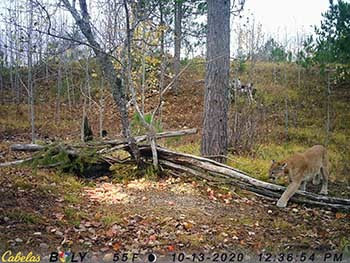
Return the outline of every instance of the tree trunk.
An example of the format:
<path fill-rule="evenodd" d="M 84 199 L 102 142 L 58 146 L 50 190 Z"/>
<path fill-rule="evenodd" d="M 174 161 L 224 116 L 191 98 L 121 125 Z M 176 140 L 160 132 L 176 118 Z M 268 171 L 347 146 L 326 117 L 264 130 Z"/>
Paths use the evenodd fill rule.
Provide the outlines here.
<path fill-rule="evenodd" d="M 330 73 L 328 69 L 327 76 L 327 110 L 326 117 L 327 115 L 326 122 L 326 136 L 325 145 L 327 146 L 329 142 L 330 136 L 330 122 L 331 124 L 330 115 L 330 109 L 331 103 L 330 98 L 331 94 L 330 77 Z"/>
<path fill-rule="evenodd" d="M 174 86 L 175 93 L 178 94 L 179 86 L 179 80 L 178 78 L 180 70 L 180 66 L 181 48 L 182 28 L 181 26 L 183 13 L 182 6 L 182 1 L 175 0 L 175 20 L 174 45 L 174 73 L 175 77 Z"/>
<path fill-rule="evenodd" d="M 34 103 L 34 89 L 32 71 L 33 56 L 32 43 L 33 22 L 33 3 L 32 1 L 28 1 L 30 15 L 29 13 L 28 30 L 28 49 L 27 53 L 28 57 L 27 56 L 28 62 L 28 81 L 29 99 L 30 111 L 31 131 L 31 140 L 33 144 L 35 140 L 35 126 L 34 124 L 35 120 Z"/>
<path fill-rule="evenodd" d="M 230 44 L 230 0 L 208 0 L 208 21 L 207 44 L 207 62 L 204 105 L 204 113 L 201 148 L 201 154 L 205 156 L 223 156 L 227 154 L 228 141 L 227 137 L 228 107 L 229 80 Z M 216 157 L 216 161 L 225 161 L 220 157 Z"/>
<path fill-rule="evenodd" d="M 61 100 L 62 84 L 62 56 L 59 57 L 59 62 L 57 76 L 57 85 L 56 102 L 56 109 L 55 114 L 56 124 L 60 124 L 59 123 L 61 119 L 60 115 L 61 107 Z"/>
<path fill-rule="evenodd" d="M 93 33 L 89 18 L 86 2 L 85 0 L 79 0 L 81 16 L 75 7 L 70 4 L 69 0 L 62 0 L 63 3 L 70 12 L 78 25 L 80 29 L 88 41 L 94 52 L 96 56 L 104 74 L 111 88 L 113 97 L 118 107 L 120 115 L 122 126 L 122 130 L 123 136 L 127 139 L 131 154 L 136 161 L 139 166 L 140 162 L 140 154 L 134 138 L 131 135 L 126 100 L 125 90 L 123 86 L 120 78 L 118 77 L 113 64 L 111 58 L 107 53 L 103 51 L 100 44 L 97 42 Z"/>

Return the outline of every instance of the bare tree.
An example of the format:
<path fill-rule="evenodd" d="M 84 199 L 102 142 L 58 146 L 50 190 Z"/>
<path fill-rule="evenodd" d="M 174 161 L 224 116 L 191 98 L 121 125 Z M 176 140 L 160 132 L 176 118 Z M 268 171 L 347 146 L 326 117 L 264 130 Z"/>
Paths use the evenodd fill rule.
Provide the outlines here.
<path fill-rule="evenodd" d="M 33 2 L 29 0 L 28 0 L 29 10 L 28 33 L 27 31 L 28 43 L 27 57 L 28 59 L 28 79 L 29 101 L 30 109 L 31 131 L 31 139 L 34 144 L 35 138 L 35 118 L 34 97 L 34 85 L 32 73 L 33 55 L 32 34 L 33 36 Z"/>
<path fill-rule="evenodd" d="M 174 75 L 178 75 L 180 71 L 180 62 L 181 48 L 182 28 L 182 19 L 183 13 L 182 4 L 182 0 L 175 0 L 175 20 L 174 41 Z M 178 94 L 179 86 L 179 81 L 177 77 L 174 83 L 174 89 L 176 94 Z"/>
<path fill-rule="evenodd" d="M 112 93 L 119 110 L 122 126 L 122 131 L 123 135 L 128 141 L 130 152 L 135 159 L 138 164 L 140 164 L 140 154 L 134 138 L 131 136 L 130 127 L 127 108 L 126 101 L 126 97 L 125 90 L 123 86 L 122 81 L 118 76 L 113 64 L 111 56 L 105 51 L 101 48 L 101 44 L 97 41 L 93 31 L 87 6 L 86 0 L 79 0 L 80 11 L 78 11 L 75 6 L 75 1 L 71 2 L 68 0 L 62 0 L 62 2 L 72 15 L 78 26 L 81 31 L 87 40 L 90 46 L 93 50 L 97 58 L 103 72 L 112 90 Z"/>

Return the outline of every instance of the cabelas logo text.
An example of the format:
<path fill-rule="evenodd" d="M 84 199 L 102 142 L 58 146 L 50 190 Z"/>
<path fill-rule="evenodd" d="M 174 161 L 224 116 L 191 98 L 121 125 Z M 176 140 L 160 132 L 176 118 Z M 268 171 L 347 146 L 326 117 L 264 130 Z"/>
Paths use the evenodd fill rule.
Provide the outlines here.
<path fill-rule="evenodd" d="M 63 263 L 78 262 L 83 262 L 86 257 L 87 253 L 88 252 L 80 252 L 76 253 L 69 251 L 63 252 L 65 251 L 61 251 L 59 252 L 52 252 L 50 255 L 49 262 L 55 262 L 59 261 Z"/>
<path fill-rule="evenodd" d="M 12 262 L 10 263 L 17 262 L 40 262 L 40 255 L 35 255 L 31 252 L 30 252 L 26 255 L 22 254 L 22 252 L 18 252 L 15 256 L 12 252 L 13 251 L 8 250 L 3 253 L 1 258 L 2 262 Z"/>

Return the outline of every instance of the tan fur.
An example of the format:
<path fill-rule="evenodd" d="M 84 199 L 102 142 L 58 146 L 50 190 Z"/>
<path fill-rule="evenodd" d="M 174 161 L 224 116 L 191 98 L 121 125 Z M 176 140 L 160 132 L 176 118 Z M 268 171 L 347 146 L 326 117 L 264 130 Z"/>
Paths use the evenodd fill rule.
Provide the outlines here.
<path fill-rule="evenodd" d="M 321 145 L 316 145 L 306 150 L 304 153 L 297 153 L 282 161 L 277 162 L 273 160 L 269 173 L 269 178 L 275 179 L 280 176 L 287 175 L 289 178 L 290 183 L 285 191 L 277 202 L 277 207 L 286 207 L 287 203 L 299 188 L 305 192 L 306 183 L 313 180 L 313 184 L 318 184 L 322 178 L 322 187 L 320 194 L 328 195 L 328 180 L 329 174 L 328 170 L 329 166 L 326 148 Z"/>

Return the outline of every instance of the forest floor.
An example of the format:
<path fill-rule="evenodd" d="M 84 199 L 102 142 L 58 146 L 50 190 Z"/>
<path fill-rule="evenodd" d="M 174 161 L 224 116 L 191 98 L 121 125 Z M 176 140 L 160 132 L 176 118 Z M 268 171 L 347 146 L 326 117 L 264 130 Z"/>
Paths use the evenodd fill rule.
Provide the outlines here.
<path fill-rule="evenodd" d="M 209 187 L 205 183 L 189 177 L 143 178 L 121 181 L 116 178 L 103 177 L 93 181 L 82 179 L 66 174 L 59 175 L 49 170 L 41 170 L 34 172 L 27 168 L 7 168 L 2 170 L 0 181 L 1 200 L 0 205 L 0 251 L 6 250 L 38 253 L 47 258 L 50 252 L 67 250 L 88 252 L 94 263 L 103 260 L 110 262 L 115 253 L 139 253 L 141 257 L 152 252 L 170 261 L 173 253 L 185 253 L 190 256 L 195 253 L 214 257 L 213 253 L 242 254 L 246 260 L 258 261 L 258 253 L 291 253 L 295 258 L 303 252 L 310 258 L 314 252 L 317 260 L 321 262 L 326 253 L 331 251 L 331 255 L 341 252 L 350 232 L 350 215 L 341 213 L 306 207 L 290 203 L 286 209 L 280 209 L 275 206 L 275 201 L 268 201 L 238 189 L 231 192 Z"/>
<path fill-rule="evenodd" d="M 267 262 L 271 261 L 288 262 L 334 262 L 342 252 L 344 263 L 350 254 L 350 214 L 289 203 L 287 208 L 281 210 L 275 206 L 275 200 L 266 200 L 238 188 L 214 187 L 205 182 L 183 174 L 178 177 L 168 174 L 157 176 L 147 170 L 141 175 L 135 172 L 135 167 L 128 165 L 117 167 L 110 176 L 104 176 L 94 180 L 83 179 L 71 174 L 58 173 L 54 170 L 14 167 L 0 168 L 0 256 L 6 251 L 40 254 L 44 262 L 49 260 L 50 253 L 60 251 L 87 252 L 91 262 L 112 262 L 115 253 L 126 253 L 130 263 L 133 253 L 139 253 L 140 262 L 147 262 L 144 257 L 152 252 L 165 262 L 171 262 L 175 252 L 177 262 L 181 262 L 181 253 L 185 253 L 190 263 L 196 253 L 196 262 L 202 262 L 202 252 L 207 262 Z M 188 88 L 180 97 L 170 93 L 163 108 L 164 130 L 200 127 L 201 121 L 203 93 L 202 89 L 203 81 L 197 74 L 195 79 L 188 83 Z M 62 107 L 59 121 L 53 106 L 41 104 L 38 109 L 38 132 L 41 140 L 77 140 L 79 136 L 81 108 L 77 107 L 69 111 Z M 29 136 L 25 107 L 1 106 L 0 119 L 0 162 L 25 158 L 25 154 L 8 151 L 11 143 L 28 142 Z M 253 155 L 231 156 L 234 160 L 230 164 L 264 179 L 270 158 L 302 149 L 301 143 L 289 142 L 286 147 L 278 147 L 278 143 L 262 145 Z M 198 154 L 199 134 L 180 138 L 164 140 L 162 144 L 177 150 Z M 112 138 L 117 137 L 119 133 L 115 108 L 105 114 L 105 127 Z M 331 180 L 330 195 L 349 197 L 350 193 L 349 185 L 345 181 Z M 97 131 L 98 123 L 97 118 L 92 118 L 93 129 Z M 270 154 L 265 153 L 272 148 L 274 152 Z M 287 252 L 293 257 L 287 260 Z M 260 252 L 265 255 L 259 258 Z M 239 260 L 242 255 L 245 260 Z"/>

